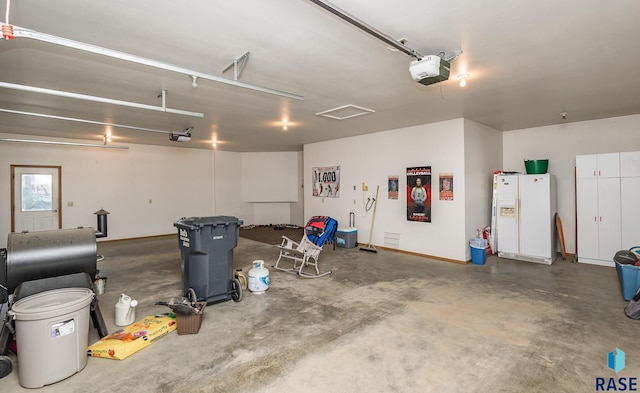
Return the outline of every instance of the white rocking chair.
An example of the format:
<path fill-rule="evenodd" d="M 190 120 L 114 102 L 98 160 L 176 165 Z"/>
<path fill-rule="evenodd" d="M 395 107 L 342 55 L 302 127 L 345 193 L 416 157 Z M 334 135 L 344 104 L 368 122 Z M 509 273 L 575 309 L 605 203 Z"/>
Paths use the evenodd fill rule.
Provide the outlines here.
<path fill-rule="evenodd" d="M 283 235 L 282 243 L 278 247 L 280 250 L 280 254 L 276 263 L 273 267 L 276 269 L 296 274 L 302 277 L 309 278 L 316 278 L 325 276 L 332 273 L 331 271 L 320 273 L 318 266 L 318 260 L 322 247 L 315 244 L 309 240 L 305 234 L 299 243 Z M 284 258 L 293 260 L 293 264 L 292 268 L 283 268 L 279 266 L 280 262 Z M 315 274 L 307 272 L 310 269 L 302 270 L 310 265 L 315 268 Z"/>

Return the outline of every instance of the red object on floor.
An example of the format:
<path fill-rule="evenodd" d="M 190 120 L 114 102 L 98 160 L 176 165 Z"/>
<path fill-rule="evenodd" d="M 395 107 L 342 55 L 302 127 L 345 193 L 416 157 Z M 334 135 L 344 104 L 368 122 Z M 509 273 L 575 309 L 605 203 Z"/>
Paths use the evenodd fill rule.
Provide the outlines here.
<path fill-rule="evenodd" d="M 10 349 L 13 353 L 17 354 L 17 345 L 15 339 L 9 343 L 9 351 Z"/>

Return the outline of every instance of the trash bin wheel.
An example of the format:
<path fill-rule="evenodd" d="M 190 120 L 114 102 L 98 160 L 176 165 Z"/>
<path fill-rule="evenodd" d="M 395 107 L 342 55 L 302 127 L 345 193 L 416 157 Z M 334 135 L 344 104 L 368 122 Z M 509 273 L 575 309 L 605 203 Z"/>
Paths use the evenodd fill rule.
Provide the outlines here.
<path fill-rule="evenodd" d="M 193 288 L 189 288 L 187 291 L 187 293 L 185 294 L 187 298 L 191 303 L 195 303 L 198 301 L 196 293 L 194 289 Z"/>
<path fill-rule="evenodd" d="M 237 278 L 233 278 L 232 283 L 232 289 L 231 296 L 232 300 L 236 302 L 240 302 L 242 299 L 243 293 L 242 288 L 240 282 Z"/>
<path fill-rule="evenodd" d="M 0 379 L 3 378 L 11 373 L 12 369 L 12 364 L 10 358 L 7 356 L 0 356 Z"/>

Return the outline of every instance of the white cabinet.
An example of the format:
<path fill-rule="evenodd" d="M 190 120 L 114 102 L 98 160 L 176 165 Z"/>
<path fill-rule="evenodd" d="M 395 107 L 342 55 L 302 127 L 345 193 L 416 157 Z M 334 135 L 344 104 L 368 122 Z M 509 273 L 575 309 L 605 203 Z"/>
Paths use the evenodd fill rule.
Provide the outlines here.
<path fill-rule="evenodd" d="M 590 178 L 613 177 L 620 177 L 620 153 L 610 153 L 608 154 L 586 155 L 576 156 L 576 178 Z"/>
<path fill-rule="evenodd" d="M 576 193 L 578 262 L 588 263 L 609 266 L 614 266 L 613 257 L 621 247 L 621 218 L 620 185 L 620 156 L 619 153 L 576 156 Z"/>
<path fill-rule="evenodd" d="M 579 262 L 610 266 L 614 266 L 613 257 L 618 250 L 627 249 L 640 243 L 640 168 L 640 152 L 625 152 L 605 154 L 576 156 L 576 163 L 577 254 Z"/>

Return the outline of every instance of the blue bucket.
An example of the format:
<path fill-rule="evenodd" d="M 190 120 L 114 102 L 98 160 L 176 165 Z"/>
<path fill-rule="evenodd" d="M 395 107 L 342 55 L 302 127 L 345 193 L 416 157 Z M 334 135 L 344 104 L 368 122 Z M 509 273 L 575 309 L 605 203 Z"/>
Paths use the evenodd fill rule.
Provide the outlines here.
<path fill-rule="evenodd" d="M 477 238 L 470 241 L 471 258 L 472 264 L 484 265 L 486 260 L 486 249 L 488 244 L 486 239 Z"/>

